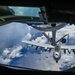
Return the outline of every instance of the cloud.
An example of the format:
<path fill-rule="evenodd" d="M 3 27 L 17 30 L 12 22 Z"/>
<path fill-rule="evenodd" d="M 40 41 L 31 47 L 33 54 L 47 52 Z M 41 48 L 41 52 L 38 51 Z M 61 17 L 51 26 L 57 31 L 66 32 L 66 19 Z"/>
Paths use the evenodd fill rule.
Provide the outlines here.
<path fill-rule="evenodd" d="M 29 34 L 30 30 L 30 29 L 28 25 L 24 23 L 13 22 L 11 23 L 10 23 L 6 25 L 0 27 L 0 63 L 2 63 L 9 64 L 12 60 L 12 59 L 16 57 L 17 58 L 24 56 L 21 54 L 22 45 L 21 47 L 21 41 L 25 36 L 25 39 L 30 39 L 31 37 L 30 32 Z"/>
<path fill-rule="evenodd" d="M 0 57 L 0 63 L 5 64 L 9 64 L 13 59 L 11 58 L 16 58 L 14 57 L 18 58 L 23 56 L 20 51 L 21 51 L 22 47 L 23 46 L 15 46 L 17 47 L 10 48 L 10 51 L 9 49 L 5 49 Z"/>
<path fill-rule="evenodd" d="M 24 37 L 23 38 L 22 40 L 30 40 L 30 39 L 32 35 L 30 33 L 26 33 L 28 34 Z"/>
<path fill-rule="evenodd" d="M 73 55 L 69 55 L 65 54 L 67 55 L 62 55 L 62 60 L 65 61 L 69 62 L 74 58 Z"/>
<path fill-rule="evenodd" d="M 30 31 L 30 30 L 27 24 L 23 23 L 14 22 L 7 24 L 8 25 L 0 26 L 0 53 L 6 48 L 10 48 L 14 46 L 15 45 L 20 43 L 23 37 L 24 38 Z"/>
<path fill-rule="evenodd" d="M 22 46 L 17 46 L 17 47 L 13 49 L 9 55 L 9 58 L 21 57 L 22 55 L 20 51 L 22 48 Z"/>
<path fill-rule="evenodd" d="M 46 42 L 48 40 L 44 39 L 43 39 L 42 35 L 41 37 L 37 37 L 35 40 L 35 42 L 37 42 L 42 44 Z"/>
<path fill-rule="evenodd" d="M 10 58 L 6 58 L 4 59 L 1 55 L 0 57 L 0 63 L 4 64 L 8 64 L 12 61 L 11 60 Z"/>
<path fill-rule="evenodd" d="M 2 56 L 7 57 L 7 56 L 10 52 L 9 49 L 4 49 L 6 50 L 3 50 Z"/>

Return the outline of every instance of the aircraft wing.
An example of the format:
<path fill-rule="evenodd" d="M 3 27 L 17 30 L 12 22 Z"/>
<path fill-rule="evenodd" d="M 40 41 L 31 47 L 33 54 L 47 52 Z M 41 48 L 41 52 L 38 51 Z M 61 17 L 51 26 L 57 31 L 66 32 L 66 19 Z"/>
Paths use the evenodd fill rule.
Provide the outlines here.
<path fill-rule="evenodd" d="M 22 42 L 27 44 L 32 45 L 39 47 L 42 47 L 46 49 L 49 48 L 54 49 L 54 46 L 53 46 L 49 44 L 43 44 L 32 41 L 24 40 Z"/>
<path fill-rule="evenodd" d="M 70 53 L 73 51 L 75 55 L 75 45 L 63 45 L 65 46 L 61 46 L 61 50 L 66 50 Z"/>
<path fill-rule="evenodd" d="M 62 44 L 61 49 L 75 49 L 75 45 L 63 45 Z"/>

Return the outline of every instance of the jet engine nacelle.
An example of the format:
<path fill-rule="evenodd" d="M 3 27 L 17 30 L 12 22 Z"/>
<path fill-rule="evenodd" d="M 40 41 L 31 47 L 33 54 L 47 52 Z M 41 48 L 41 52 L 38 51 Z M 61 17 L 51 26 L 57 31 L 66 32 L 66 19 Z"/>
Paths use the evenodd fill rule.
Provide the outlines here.
<path fill-rule="evenodd" d="M 63 44 L 67 42 L 68 41 L 64 38 L 62 39 L 61 40 L 61 41 Z"/>

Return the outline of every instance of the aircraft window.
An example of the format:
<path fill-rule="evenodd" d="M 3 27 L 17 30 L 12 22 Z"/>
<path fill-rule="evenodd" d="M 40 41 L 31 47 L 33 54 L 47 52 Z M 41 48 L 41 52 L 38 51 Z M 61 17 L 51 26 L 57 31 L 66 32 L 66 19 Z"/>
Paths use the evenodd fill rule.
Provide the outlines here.
<path fill-rule="evenodd" d="M 14 15 L 19 16 L 30 16 L 35 17 L 39 17 L 39 14 L 38 14 L 40 10 L 40 8 L 38 7 L 27 7 L 15 6 L 9 6 L 9 8 L 13 10 L 15 13 Z"/>

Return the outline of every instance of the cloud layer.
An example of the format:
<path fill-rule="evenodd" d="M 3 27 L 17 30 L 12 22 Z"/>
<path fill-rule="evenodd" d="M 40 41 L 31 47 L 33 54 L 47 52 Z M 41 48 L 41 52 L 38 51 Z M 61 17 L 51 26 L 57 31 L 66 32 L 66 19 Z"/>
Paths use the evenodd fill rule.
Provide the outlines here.
<path fill-rule="evenodd" d="M 22 39 L 25 37 L 25 39 L 29 39 L 27 38 L 31 35 L 28 34 L 30 31 L 27 25 L 27 24 L 20 23 L 14 22 L 12 23 L 10 23 L 6 25 L 0 27 L 0 36 L 1 34 L 0 39 L 0 63 L 7 63 L 5 64 L 11 63 L 9 62 L 13 59 L 11 58 L 17 58 L 23 56 L 20 51 L 22 48 L 22 46 L 20 44 Z"/>
<path fill-rule="evenodd" d="M 62 54 L 61 58 L 57 64 L 53 58 L 53 51 L 50 52 L 52 53 L 46 52 L 45 52 L 43 48 L 41 51 L 39 47 L 36 51 L 35 48 L 36 48 L 35 46 L 33 47 L 26 45 L 21 42 L 23 40 L 29 40 L 38 42 L 43 44 L 44 43 L 48 43 L 47 40 L 44 35 L 41 34 L 42 32 L 35 29 L 31 27 L 26 24 L 18 23 L 13 23 L 15 22 L 11 23 L 5 26 L 0 27 L 0 31 L 1 35 L 0 40 L 1 45 L 0 43 L 0 48 L 3 48 L 0 50 L 1 52 L 0 59 L 0 63 L 10 64 L 11 61 L 12 63 L 12 64 L 20 66 L 40 69 L 47 70 L 54 70 L 52 71 L 56 70 L 57 71 L 64 70 L 63 66 L 64 68 L 64 66 L 68 66 L 70 65 L 71 67 L 75 66 L 74 56 L 75 56 L 73 53 L 69 54 L 68 51 L 65 55 L 62 50 Z M 73 25 L 71 26 L 67 26 L 57 31 L 57 34 L 56 39 L 58 39 L 62 37 L 63 35 L 68 34 L 69 34 L 69 43 L 67 44 L 74 44 L 75 46 L 75 37 L 74 39 L 75 35 L 74 36 L 75 32 L 75 26 Z M 24 53 L 26 54 L 22 54 L 22 50 L 23 48 L 23 51 L 28 51 Z M 15 58 L 21 58 L 17 60 L 17 59 L 14 62 L 13 59 Z M 52 37 L 51 32 L 50 33 L 49 31 L 49 36 Z M 46 32 L 47 33 L 48 35 L 48 32 Z M 27 46 L 28 48 L 25 47 Z"/>

